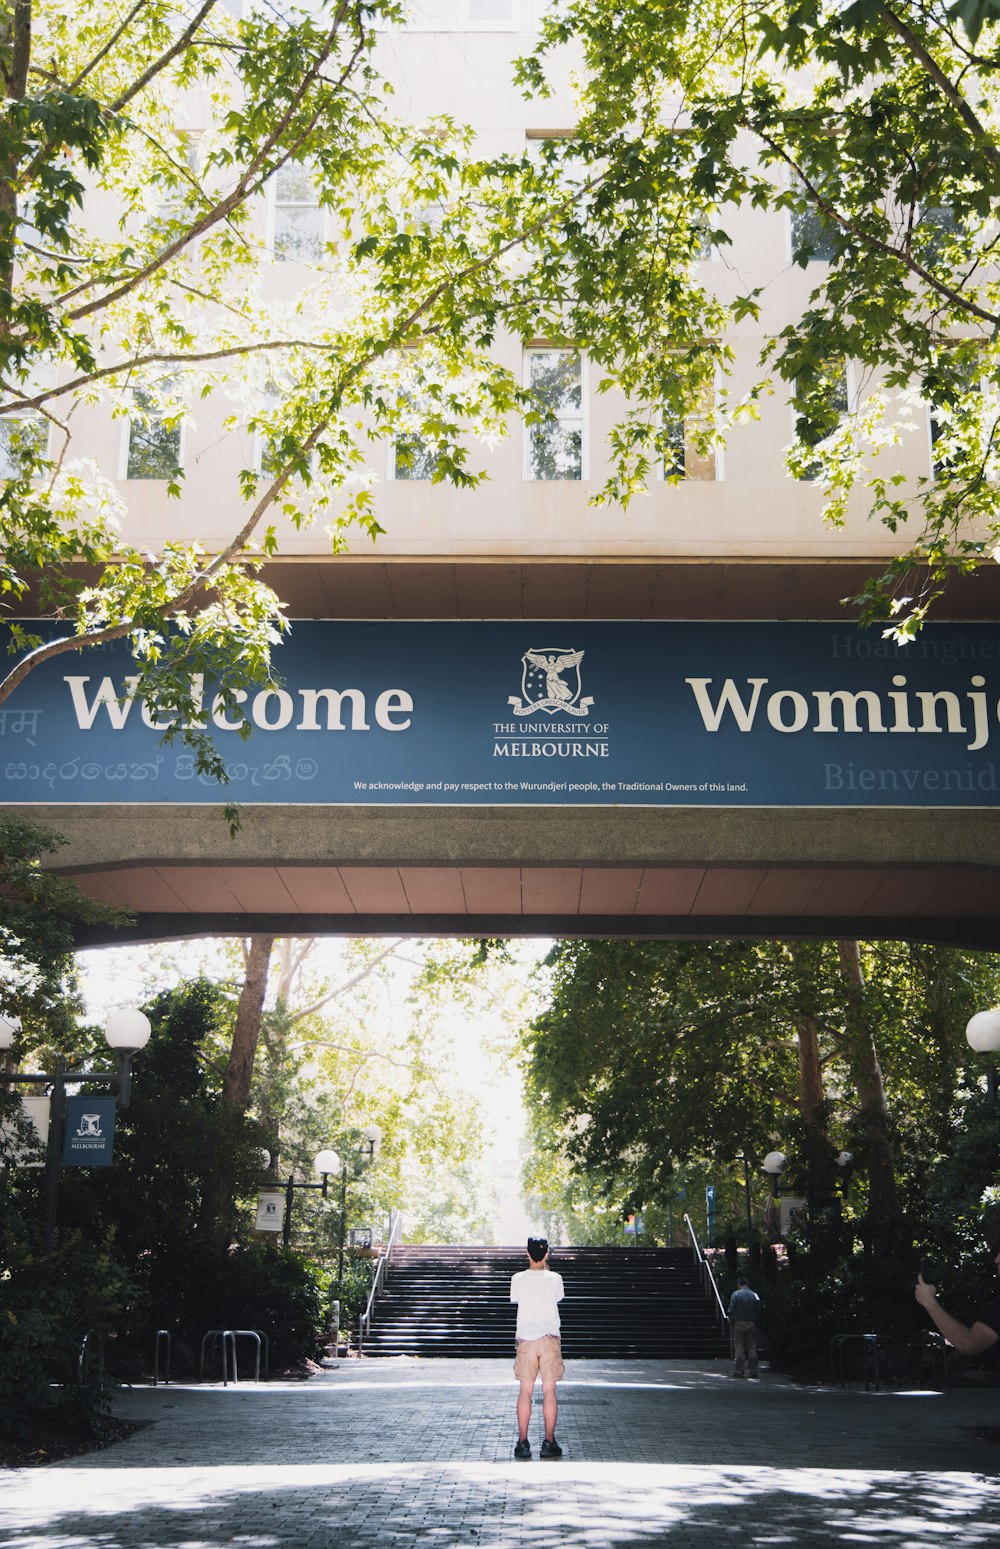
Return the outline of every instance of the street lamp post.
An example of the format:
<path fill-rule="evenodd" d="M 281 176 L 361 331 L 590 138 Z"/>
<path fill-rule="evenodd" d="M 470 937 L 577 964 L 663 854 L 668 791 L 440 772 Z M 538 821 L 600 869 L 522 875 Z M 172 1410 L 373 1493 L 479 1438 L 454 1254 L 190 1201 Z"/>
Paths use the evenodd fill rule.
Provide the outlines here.
<path fill-rule="evenodd" d="M 341 1188 L 341 1206 L 339 1226 L 338 1271 L 338 1294 L 342 1290 L 344 1265 L 346 1230 L 348 1163 L 346 1153 L 342 1165 Z M 377 1147 L 382 1135 L 381 1126 L 373 1123 L 363 1131 L 360 1145 L 356 1146 L 356 1154 L 369 1164 L 373 1162 Z"/>
<path fill-rule="evenodd" d="M 1 1073 L 0 1080 L 9 1085 L 51 1086 L 51 1100 L 45 1164 L 46 1199 L 44 1235 L 44 1252 L 52 1250 L 57 1218 L 59 1180 L 62 1162 L 63 1130 L 66 1108 L 66 1086 L 81 1084 L 107 1084 L 117 1098 L 119 1108 L 126 1109 L 130 1102 L 132 1058 L 150 1041 L 151 1029 L 148 1018 L 136 1008 L 128 1008 L 112 1013 L 103 1032 L 108 1045 L 120 1057 L 117 1068 L 78 1069 L 67 1067 L 62 1059 L 57 1059 L 54 1071 L 46 1073 Z M 0 1016 L 0 1053 L 10 1049 L 21 1026 L 19 1019 Z"/>
<path fill-rule="evenodd" d="M 975 1014 L 968 1023 L 966 1030 L 966 1039 L 971 1049 L 975 1052 L 989 1054 L 995 1057 L 1000 1051 L 1000 1010 L 992 1009 Z M 986 1067 L 987 1093 L 990 1101 L 996 1103 L 998 1095 L 998 1084 L 996 1059 L 992 1058 Z"/>
<path fill-rule="evenodd" d="M 750 1178 L 749 1161 L 745 1153 L 736 1158 L 742 1162 L 744 1173 L 744 1188 L 747 1229 L 747 1259 L 748 1267 L 753 1261 L 754 1257 Z"/>
<path fill-rule="evenodd" d="M 328 1198 L 328 1179 L 330 1174 L 337 1172 L 341 1164 L 341 1159 L 333 1149 L 325 1148 L 318 1152 L 314 1160 L 315 1170 L 321 1174 L 322 1181 L 318 1183 L 297 1182 L 293 1174 L 289 1176 L 286 1186 L 286 1198 L 283 1229 L 283 1244 L 287 1249 L 290 1245 L 293 1203 L 295 1190 L 320 1190 L 323 1198 Z"/>

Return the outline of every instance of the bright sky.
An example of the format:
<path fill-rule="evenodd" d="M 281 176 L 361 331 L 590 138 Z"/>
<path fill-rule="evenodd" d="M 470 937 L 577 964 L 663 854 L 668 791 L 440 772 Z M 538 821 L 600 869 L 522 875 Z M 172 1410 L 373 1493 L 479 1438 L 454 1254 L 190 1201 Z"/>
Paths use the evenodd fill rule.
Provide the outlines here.
<path fill-rule="evenodd" d="M 491 981 L 500 988 L 494 1004 L 448 1006 L 444 1000 L 435 1019 L 436 1035 L 451 1048 L 459 1081 L 480 1103 L 486 1125 L 494 1132 L 488 1155 L 489 1173 L 497 1182 L 498 1213 L 493 1232 L 498 1243 L 522 1242 L 533 1224 L 525 1215 L 519 1194 L 520 1146 L 525 1123 L 520 1074 L 514 1058 L 519 1021 L 516 1011 L 527 979 L 552 944 L 546 940 L 510 941 L 511 966 L 495 965 Z M 99 949 L 79 953 L 80 981 L 89 1020 L 102 1024 L 110 1011 L 142 1002 L 161 989 L 172 988 L 202 973 L 210 977 L 233 977 L 223 942 L 212 937 L 172 943 Z M 420 962 L 419 943 L 405 943 L 399 962 L 393 960 L 389 994 L 381 1011 L 397 1037 L 408 1015 L 407 996 Z M 345 977 L 348 943 L 342 938 L 322 939 L 314 955 L 314 974 L 335 984 Z"/>

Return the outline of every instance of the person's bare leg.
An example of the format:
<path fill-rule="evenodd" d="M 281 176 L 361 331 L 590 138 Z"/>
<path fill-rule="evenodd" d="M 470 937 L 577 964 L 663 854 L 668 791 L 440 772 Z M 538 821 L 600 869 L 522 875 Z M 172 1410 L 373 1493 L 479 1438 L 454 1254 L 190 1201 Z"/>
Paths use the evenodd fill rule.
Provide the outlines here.
<path fill-rule="evenodd" d="M 556 1383 L 554 1380 L 549 1382 L 543 1382 L 543 1413 L 545 1438 L 550 1441 L 554 1439 L 558 1410 L 558 1403 Z"/>
<path fill-rule="evenodd" d="M 517 1417 L 519 1436 L 527 1439 L 532 1409 L 532 1396 L 534 1383 L 533 1379 L 529 1381 L 522 1380 L 517 1401 Z"/>

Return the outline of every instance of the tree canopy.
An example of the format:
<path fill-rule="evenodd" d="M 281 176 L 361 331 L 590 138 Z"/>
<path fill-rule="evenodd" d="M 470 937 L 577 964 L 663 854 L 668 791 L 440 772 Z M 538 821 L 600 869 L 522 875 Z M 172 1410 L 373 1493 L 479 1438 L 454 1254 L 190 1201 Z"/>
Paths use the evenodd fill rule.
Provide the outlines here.
<path fill-rule="evenodd" d="M 544 406 L 494 352 L 501 336 L 568 341 L 589 354 L 598 390 L 621 388 L 631 406 L 610 434 L 611 475 L 593 499 L 627 506 L 673 458 L 671 425 L 697 408 L 697 438 L 710 443 L 749 414 L 775 377 L 789 388 L 798 420 L 788 468 L 821 484 L 827 520 L 841 523 L 852 500 L 899 535 L 901 554 L 862 593 L 863 614 L 910 636 L 951 574 L 989 559 L 1000 539 L 995 458 L 1000 301 L 996 267 L 998 22 L 992 2 L 932 3 L 721 7 L 716 0 L 622 0 L 611 7 L 566 0 L 547 16 L 537 50 L 517 67 L 523 90 L 544 97 L 548 62 L 566 47 L 580 52 L 576 133 L 541 141 L 538 154 L 480 155 L 469 130 L 447 116 L 415 126 L 394 109 L 379 41 L 405 14 L 396 0 L 248 8 L 239 19 L 220 1 L 140 0 L 125 17 L 107 0 L 80 9 L 68 0 L 14 0 L 1 22 L 5 107 L 0 130 L 0 591 L 8 611 L 50 613 L 58 627 L 41 637 L 15 624 L 0 701 L 43 659 L 127 636 L 137 664 L 134 691 L 155 706 L 159 725 L 195 747 L 202 769 L 225 774 L 201 715 L 203 681 L 238 721 L 238 689 L 271 676 L 271 652 L 286 625 L 280 601 L 257 572 L 287 525 L 322 524 L 334 549 L 350 527 L 379 536 L 368 452 L 381 437 L 427 459 L 432 478 L 468 488 L 485 477 L 474 448 Z M 159 458 L 208 400 L 227 435 L 248 432 L 257 452 L 241 459 L 231 531 L 210 550 L 192 538 L 145 549 L 121 491 L 88 454 L 87 415 L 101 405 L 133 426 L 140 452 Z M 816 277 L 806 308 L 768 341 L 750 386 L 727 384 L 742 320 L 759 313 L 770 278 L 732 269 L 720 288 L 697 262 L 707 243 L 728 255 L 727 214 L 739 205 L 790 212 L 794 262 Z M 307 189 L 326 227 L 292 232 L 282 250 L 266 237 L 267 199 Z M 933 475 L 903 482 L 889 453 L 932 408 Z M 294 291 L 270 281 L 281 262 L 297 265 Z M 705 387 L 724 380 L 707 418 Z M 180 468 L 168 488 L 185 499 Z"/>
<path fill-rule="evenodd" d="M 434 478 L 468 488 L 482 478 L 469 442 L 505 433 L 511 413 L 541 414 L 534 395 L 491 352 L 500 334 L 573 340 L 590 351 L 603 376 L 657 404 L 710 371 L 721 314 L 710 297 L 687 290 L 679 308 L 673 267 L 629 263 L 625 237 L 644 242 L 660 219 L 629 167 L 597 169 L 593 146 L 582 179 L 560 141 L 546 142 L 541 154 L 479 155 L 468 130 L 448 117 L 414 126 L 395 113 L 378 41 L 404 14 L 396 0 L 248 8 L 239 20 L 221 1 L 141 0 L 125 17 L 107 0 L 80 9 L 66 0 L 16 0 L 1 23 L 6 109 L 0 127 L 0 435 L 7 477 L 0 493 L 0 588 L 11 613 L 30 606 L 59 620 L 53 637 L 13 627 L 15 662 L 0 685 L 0 701 L 45 658 L 127 636 L 136 660 L 135 693 L 157 707 L 160 724 L 195 747 L 203 767 L 222 775 L 193 681 L 207 677 L 238 719 L 237 689 L 270 676 L 270 652 L 286 626 L 279 600 L 257 575 L 258 561 L 276 550 L 280 525 L 322 522 L 335 549 L 351 524 L 378 536 L 367 455 L 374 438 L 414 439 L 430 451 Z M 212 553 L 193 540 L 144 549 L 120 491 L 87 454 L 86 413 L 100 404 L 131 423 L 146 454 L 156 457 L 205 399 L 216 401 L 226 434 L 248 429 L 260 453 L 240 471 L 232 532 Z M 292 233 L 282 252 L 265 236 L 267 199 L 317 199 L 327 232 Z M 672 262 L 691 262 L 698 235 L 681 221 L 675 232 Z M 277 263 L 296 262 L 299 289 L 269 283 Z M 687 365 L 668 360 L 660 331 L 691 346 Z M 183 501 L 179 467 L 168 486 Z"/>
<path fill-rule="evenodd" d="M 584 51 L 577 150 L 631 171 L 637 204 L 667 217 L 672 190 L 736 271 L 733 298 L 724 308 L 723 334 L 759 307 L 771 277 L 744 279 L 739 254 L 728 260 L 727 214 L 739 205 L 790 212 L 793 259 L 812 279 L 808 305 L 765 344 L 752 399 L 772 376 L 789 385 L 798 423 L 788 468 L 821 484 L 827 521 L 842 523 L 852 494 L 899 539 L 901 552 L 859 597 L 867 619 L 889 623 L 903 639 L 917 630 L 950 574 L 996 557 L 1000 529 L 996 451 L 1000 365 L 996 211 L 1000 189 L 1000 31 L 995 3 L 863 0 L 845 7 L 818 0 L 764 7 L 699 0 L 626 0 L 609 7 L 568 0 L 548 13 L 539 47 L 521 66 L 521 79 L 542 91 L 549 57 L 574 40 Z M 934 473 L 915 482 L 903 480 L 883 453 L 921 425 L 930 407 Z M 629 428 L 635 471 L 645 477 L 652 432 L 637 409 Z M 667 220 L 644 256 L 678 269 Z M 844 362 L 851 363 L 853 393 L 844 392 Z"/>
<path fill-rule="evenodd" d="M 722 1169 L 746 1159 L 753 1176 L 771 1149 L 790 1156 L 790 1185 L 824 1199 L 837 1184 L 837 1153 L 849 1151 L 854 1161 L 851 1190 L 856 1210 L 885 1232 L 902 1209 L 916 1221 L 927 1215 L 933 1194 L 937 1208 L 968 1209 L 937 1186 L 952 1157 L 962 1151 L 967 1184 L 976 1166 L 980 1193 L 996 1172 L 981 1145 L 961 1141 L 975 1108 L 978 1075 L 963 1037 L 968 1016 L 998 995 L 997 967 L 990 956 L 898 943 L 842 944 L 601 942 L 559 942 L 550 956 L 552 1001 L 526 1034 L 528 1093 L 534 1112 L 579 1181 L 595 1176 L 619 1201 L 654 1207 L 671 1197 L 679 1170 L 709 1160 Z"/>

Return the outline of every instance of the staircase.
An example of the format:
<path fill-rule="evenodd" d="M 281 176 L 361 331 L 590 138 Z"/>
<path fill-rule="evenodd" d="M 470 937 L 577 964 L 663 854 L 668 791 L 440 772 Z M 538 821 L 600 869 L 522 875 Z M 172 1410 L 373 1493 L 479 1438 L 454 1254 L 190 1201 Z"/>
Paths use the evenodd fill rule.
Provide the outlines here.
<path fill-rule="evenodd" d="M 564 1277 L 566 1296 L 560 1307 L 564 1356 L 571 1358 L 702 1358 L 728 1356 L 728 1335 L 720 1328 L 714 1298 L 703 1291 L 698 1267 L 691 1249 L 558 1248 L 553 1250 L 550 1265 Z M 371 1328 L 364 1341 L 365 1356 L 414 1355 L 460 1358 L 513 1356 L 516 1312 L 509 1299 L 510 1276 L 528 1265 L 524 1249 L 506 1248 L 399 1246 L 393 1253 L 384 1296 L 376 1303 Z"/>

